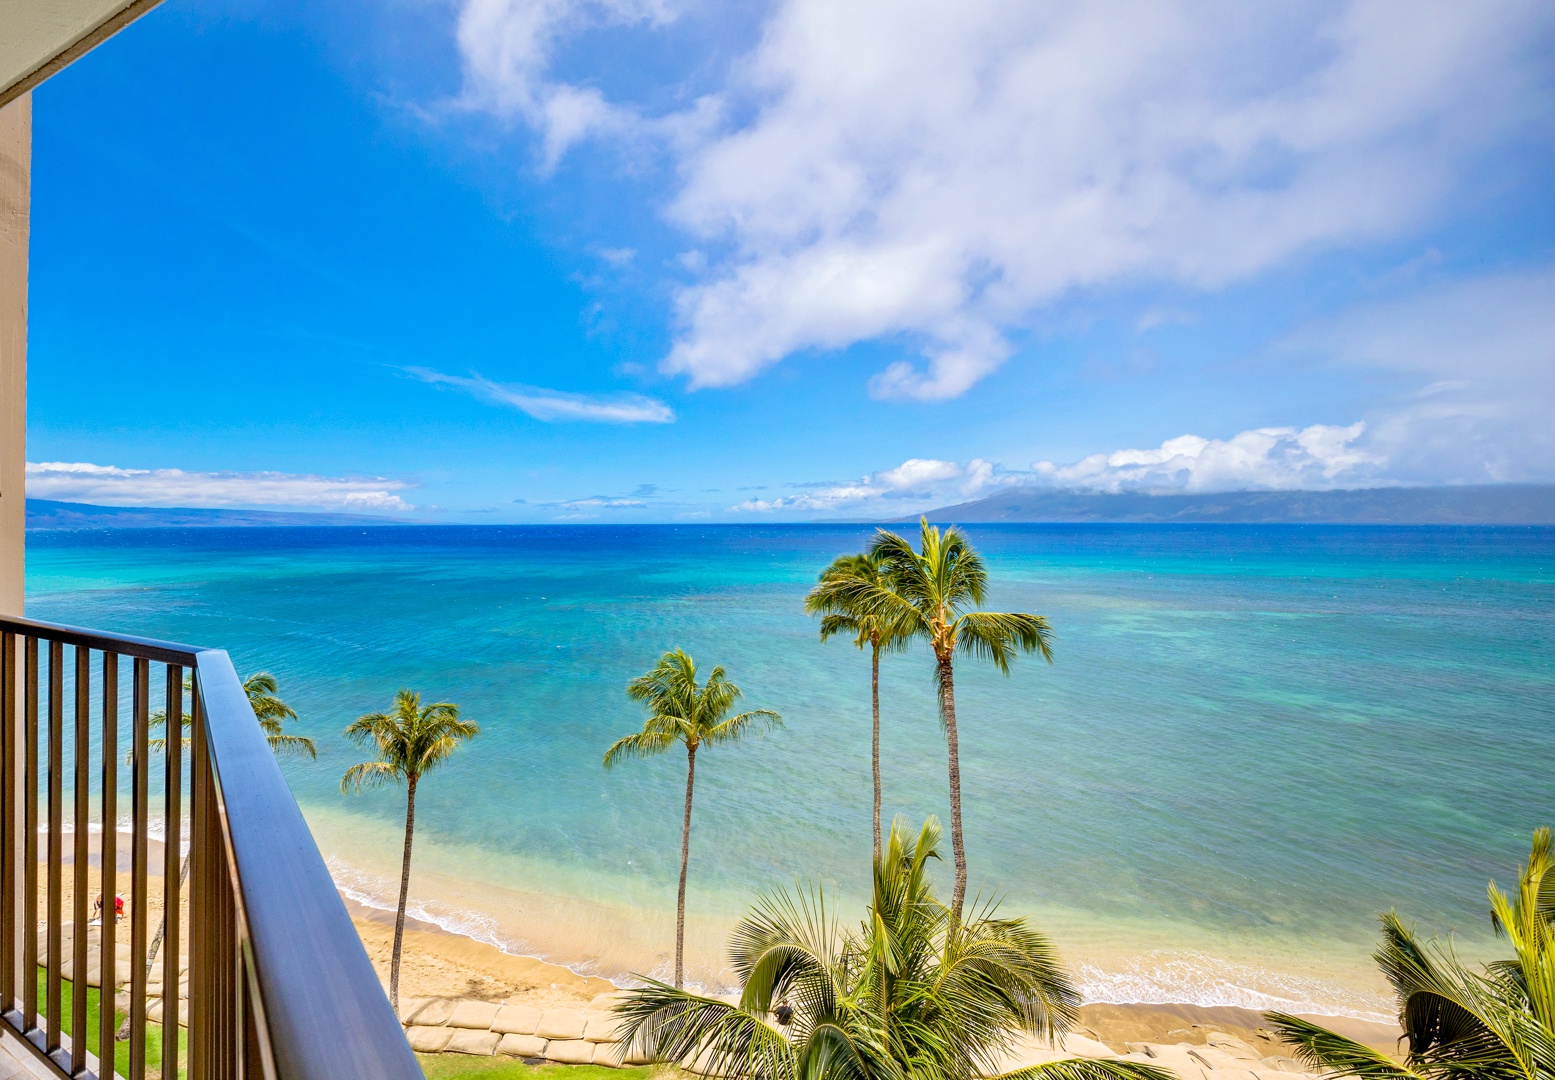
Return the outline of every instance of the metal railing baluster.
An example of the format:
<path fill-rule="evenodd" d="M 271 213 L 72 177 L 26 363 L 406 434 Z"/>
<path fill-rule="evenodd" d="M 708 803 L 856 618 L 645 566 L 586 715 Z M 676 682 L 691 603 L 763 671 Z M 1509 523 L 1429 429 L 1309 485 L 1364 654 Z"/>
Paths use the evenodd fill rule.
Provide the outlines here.
<path fill-rule="evenodd" d="M 0 899 L 0 962 L 0 1014 L 9 1013 L 15 1006 L 17 953 L 16 946 L 16 919 L 18 892 L 16 865 L 18 793 L 16 783 L 16 698 L 18 690 L 15 634 L 7 632 L 0 634 Z"/>
<path fill-rule="evenodd" d="M 165 825 L 163 894 L 165 931 L 162 947 L 162 1022 L 163 1034 L 162 1075 L 165 1080 L 178 1080 L 178 1062 L 180 954 L 180 903 L 182 868 L 181 824 L 183 713 L 183 667 L 169 664 L 167 670 L 164 818 Z"/>
<path fill-rule="evenodd" d="M 38 639 L 29 635 L 25 640 L 23 720 L 24 774 L 22 793 L 23 811 L 22 874 L 23 884 L 20 910 L 22 953 L 19 990 L 23 1001 L 22 1032 L 29 1035 L 37 1028 L 38 894 L 37 870 L 38 766 L 39 743 L 38 730 Z"/>
<path fill-rule="evenodd" d="M 47 772 L 47 910 L 46 1043 L 45 1049 L 51 1057 L 60 1049 L 62 1029 L 61 1003 L 62 996 L 63 788 L 63 643 L 50 640 L 49 645 Z"/>
<path fill-rule="evenodd" d="M 113 1075 L 115 1057 L 116 1017 L 111 1003 L 117 987 L 117 943 L 116 939 L 117 859 L 118 692 L 119 656 L 105 651 L 102 661 L 101 808 L 102 832 L 100 840 L 102 916 L 99 957 L 100 987 L 97 1047 L 100 1077 L 107 1078 Z"/>
<path fill-rule="evenodd" d="M 148 906 L 147 853 L 149 823 L 148 788 L 149 662 L 138 657 L 134 663 L 132 760 L 132 863 L 130 964 L 131 972 L 129 1051 L 130 1080 L 145 1080 Z"/>
<path fill-rule="evenodd" d="M 209 868 L 210 859 L 209 782 L 205 765 L 208 753 L 200 706 L 200 696 L 197 684 L 190 700 L 191 718 L 190 791 L 191 802 L 190 841 L 191 872 L 188 880 L 190 900 L 189 1010 L 189 1071 L 205 1079 L 212 1076 L 209 1040 L 211 1000 L 209 939 L 213 928 L 211 924 Z"/>
<path fill-rule="evenodd" d="M 71 983 L 72 987 L 70 1073 L 77 1076 L 85 1067 L 87 1038 L 87 979 L 89 932 L 88 922 L 90 779 L 90 687 L 91 661 L 89 648 L 76 646 L 74 663 L 75 691 L 74 716 L 74 802 L 72 819 L 73 847 Z"/>

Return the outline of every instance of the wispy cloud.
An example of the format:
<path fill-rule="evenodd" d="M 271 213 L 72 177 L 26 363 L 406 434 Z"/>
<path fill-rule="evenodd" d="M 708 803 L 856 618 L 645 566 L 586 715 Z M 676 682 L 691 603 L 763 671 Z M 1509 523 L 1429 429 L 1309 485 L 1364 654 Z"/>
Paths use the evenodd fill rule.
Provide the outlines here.
<path fill-rule="evenodd" d="M 563 501 L 549 505 L 571 510 L 586 510 L 591 509 L 614 510 L 643 509 L 647 507 L 648 503 L 639 499 L 622 498 L 603 496 L 591 496 L 585 498 Z"/>
<path fill-rule="evenodd" d="M 968 498 L 1006 481 L 997 475 L 994 465 L 982 459 L 974 459 L 964 464 L 950 461 L 914 458 L 895 467 L 869 474 L 854 482 L 802 484 L 802 493 L 770 499 L 749 499 L 728 509 L 742 513 L 818 512 L 864 516 L 882 516 L 952 500 Z"/>
<path fill-rule="evenodd" d="M 513 408 L 543 422 L 565 421 L 622 424 L 643 423 L 673 423 L 676 418 L 672 409 L 664 402 L 639 394 L 589 395 L 528 386 L 499 384 L 473 373 L 469 376 L 456 376 L 421 367 L 409 367 L 403 370 L 417 379 L 431 384 L 453 387 L 489 403 Z"/>
<path fill-rule="evenodd" d="M 185 507 L 283 506 L 360 511 L 407 511 L 415 508 L 397 493 L 411 486 L 403 481 L 380 478 L 338 478 L 274 472 L 203 472 L 174 469 L 134 469 L 80 462 L 29 462 L 26 466 L 26 489 L 28 497 L 108 505 Z"/>

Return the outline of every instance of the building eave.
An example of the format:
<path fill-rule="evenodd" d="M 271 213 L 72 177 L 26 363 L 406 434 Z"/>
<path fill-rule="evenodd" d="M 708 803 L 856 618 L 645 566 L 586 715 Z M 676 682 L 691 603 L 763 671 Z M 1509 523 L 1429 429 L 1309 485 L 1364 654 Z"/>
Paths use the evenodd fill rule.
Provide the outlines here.
<path fill-rule="evenodd" d="M 8 0 L 0 9 L 0 107 L 4 107 L 80 57 L 156 6 L 161 0 Z"/>

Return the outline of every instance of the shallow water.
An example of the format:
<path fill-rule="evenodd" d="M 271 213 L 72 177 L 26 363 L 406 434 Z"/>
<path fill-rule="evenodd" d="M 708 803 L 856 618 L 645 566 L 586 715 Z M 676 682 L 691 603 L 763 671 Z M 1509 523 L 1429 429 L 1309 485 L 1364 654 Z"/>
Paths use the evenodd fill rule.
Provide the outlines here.
<path fill-rule="evenodd" d="M 957 670 L 972 885 L 1049 928 L 1094 997 L 1380 1013 L 1388 1006 L 1368 962 L 1378 911 L 1393 905 L 1430 931 L 1455 928 L 1469 953 L 1492 950 L 1483 900 L 1489 878 L 1512 879 L 1532 828 L 1555 820 L 1555 529 L 977 525 L 969 531 L 993 570 L 992 607 L 1044 613 L 1058 632 L 1056 664 L 1022 658 L 1009 678 L 967 660 Z M 318 762 L 287 761 L 283 768 L 342 884 L 367 902 L 392 902 L 404 801 L 390 793 L 344 798 L 337 782 L 359 755 L 338 733 L 357 714 L 386 708 L 398 686 L 457 703 L 484 727 L 480 740 L 421 788 L 414 893 L 420 913 L 509 947 L 610 974 L 663 969 L 672 922 L 684 757 L 602 770 L 603 749 L 641 722 L 622 687 L 673 645 L 727 669 L 752 706 L 779 710 L 787 727 L 768 738 L 699 756 L 691 883 L 693 969 L 709 984 L 723 980 L 721 935 L 759 889 L 818 875 L 853 909 L 862 893 L 869 844 L 868 657 L 843 641 L 820 644 L 801 597 L 828 559 L 866 543 L 867 527 L 646 527 L 170 530 L 29 534 L 29 616 L 228 648 L 240 672 L 270 669 L 321 749 Z M 887 814 L 946 816 L 944 760 L 925 651 L 886 658 L 881 689 Z"/>

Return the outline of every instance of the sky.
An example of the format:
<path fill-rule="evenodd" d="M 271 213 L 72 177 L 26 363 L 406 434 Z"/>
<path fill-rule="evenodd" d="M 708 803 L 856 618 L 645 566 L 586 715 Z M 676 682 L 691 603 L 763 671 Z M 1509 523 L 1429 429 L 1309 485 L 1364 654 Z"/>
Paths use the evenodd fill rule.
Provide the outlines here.
<path fill-rule="evenodd" d="M 447 522 L 869 519 L 895 517 L 1020 486 L 1167 492 L 1555 481 L 1555 8 L 1542 0 L 1320 3 L 793 0 L 734 4 L 711 0 L 169 0 L 35 92 L 29 338 L 29 495 L 86 503 L 351 511 Z"/>

